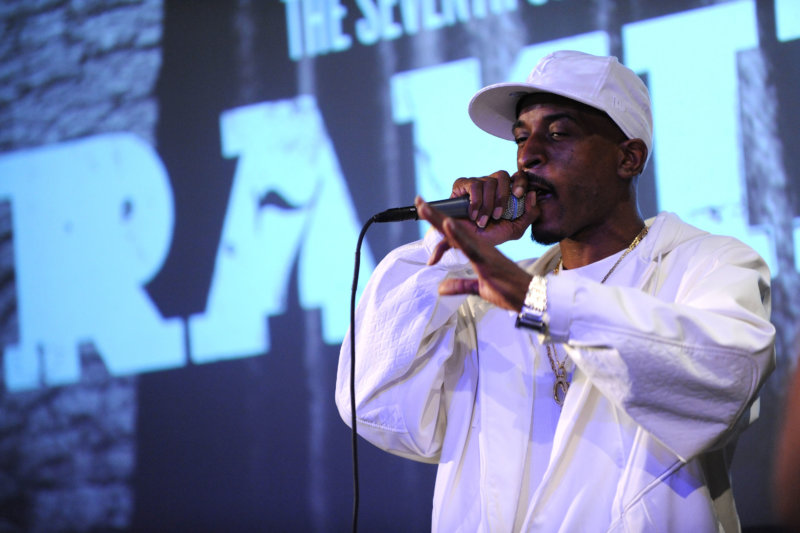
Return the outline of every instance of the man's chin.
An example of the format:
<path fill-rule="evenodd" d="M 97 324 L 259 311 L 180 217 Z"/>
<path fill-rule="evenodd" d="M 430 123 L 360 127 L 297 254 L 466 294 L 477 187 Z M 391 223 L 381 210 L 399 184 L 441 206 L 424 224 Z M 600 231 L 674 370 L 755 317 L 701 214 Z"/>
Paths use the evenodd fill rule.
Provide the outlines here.
<path fill-rule="evenodd" d="M 551 232 L 545 230 L 540 228 L 535 229 L 531 225 L 531 240 L 537 243 L 544 245 L 552 245 L 557 243 L 561 241 L 561 236 Z"/>

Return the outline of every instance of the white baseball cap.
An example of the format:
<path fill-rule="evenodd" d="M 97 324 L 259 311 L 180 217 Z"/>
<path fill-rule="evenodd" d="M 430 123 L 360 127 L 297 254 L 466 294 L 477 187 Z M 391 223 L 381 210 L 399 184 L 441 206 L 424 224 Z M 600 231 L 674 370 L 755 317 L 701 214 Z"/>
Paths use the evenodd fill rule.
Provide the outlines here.
<path fill-rule="evenodd" d="M 648 160 L 652 151 L 653 124 L 649 93 L 646 86 L 635 72 L 621 64 L 616 57 L 592 55 L 575 51 L 558 51 L 543 57 L 523 83 L 500 83 L 483 88 L 474 95 L 469 105 L 469 116 L 478 127 L 491 134 L 504 139 L 513 140 L 512 127 L 517 118 L 517 105 L 521 97 L 533 93 L 552 93 L 583 103 L 606 113 L 620 128 L 629 139 L 640 138 L 648 148 Z"/>

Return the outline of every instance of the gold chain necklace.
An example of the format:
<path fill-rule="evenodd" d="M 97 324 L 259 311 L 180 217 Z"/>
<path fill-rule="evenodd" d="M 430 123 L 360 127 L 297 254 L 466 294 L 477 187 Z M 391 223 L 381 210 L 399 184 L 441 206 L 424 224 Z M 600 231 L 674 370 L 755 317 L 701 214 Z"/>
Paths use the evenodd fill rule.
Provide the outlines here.
<path fill-rule="evenodd" d="M 566 355 L 562 361 L 558 361 L 556 347 L 551 343 L 546 343 L 546 350 L 547 354 L 552 370 L 555 375 L 555 382 L 553 388 L 553 398 L 558 405 L 562 406 L 570 384 L 568 380 L 566 368 L 567 359 Z M 641 241 L 646 236 L 649 228 L 645 225 L 633 240 L 628 247 L 603 278 L 600 283 L 603 284 L 611 275 L 622 261 Z M 563 265 L 563 260 L 561 257 L 558 263 L 554 269 L 552 274 L 557 275 L 560 271 Z"/>

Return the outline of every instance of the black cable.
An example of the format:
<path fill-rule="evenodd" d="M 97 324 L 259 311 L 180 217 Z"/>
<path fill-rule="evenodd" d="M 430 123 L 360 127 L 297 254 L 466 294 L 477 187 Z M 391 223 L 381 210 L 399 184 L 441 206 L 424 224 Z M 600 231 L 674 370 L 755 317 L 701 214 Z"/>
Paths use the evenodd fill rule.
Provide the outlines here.
<path fill-rule="evenodd" d="M 366 222 L 363 227 L 359 236 L 356 248 L 354 275 L 352 286 L 350 312 L 350 341 L 351 345 L 350 362 L 351 366 L 350 371 L 350 392 L 351 414 L 352 453 L 353 463 L 353 478 L 354 490 L 352 524 L 352 529 L 353 533 L 357 533 L 358 521 L 359 499 L 359 484 L 356 419 L 355 374 L 355 360 L 356 356 L 355 343 L 355 316 L 356 298 L 359 275 L 360 263 L 361 246 L 366 233 L 370 225 L 376 220 L 375 215 Z"/>

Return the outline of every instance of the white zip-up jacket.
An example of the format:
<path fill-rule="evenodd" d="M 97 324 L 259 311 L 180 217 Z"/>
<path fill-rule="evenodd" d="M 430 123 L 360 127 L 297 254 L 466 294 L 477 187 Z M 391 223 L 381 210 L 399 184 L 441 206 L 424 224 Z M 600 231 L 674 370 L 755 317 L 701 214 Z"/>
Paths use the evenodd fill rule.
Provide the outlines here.
<path fill-rule="evenodd" d="M 548 275 L 547 295 L 550 335 L 546 340 L 530 330 L 515 328 L 515 313 L 494 306 L 475 296 L 437 296 L 437 286 L 444 277 L 469 275 L 469 264 L 460 252 L 449 251 L 438 265 L 425 266 L 439 235 L 431 231 L 424 240 L 395 249 L 379 264 L 364 291 L 356 315 L 356 408 L 359 434 L 380 448 L 400 456 L 438 464 L 432 519 L 432 531 L 651 532 L 728 532 L 740 530 L 727 471 L 736 435 L 757 416 L 756 393 L 774 366 L 774 328 L 770 323 L 770 274 L 763 260 L 751 248 L 732 238 L 711 235 L 680 221 L 674 214 L 664 213 L 649 221 L 649 234 L 620 264 L 605 284 L 578 275 Z M 568 354 L 572 367 L 571 384 L 562 409 L 552 400 L 553 373 L 542 342 L 555 342 L 559 360 Z M 350 424 L 350 333 L 341 349 L 336 395 L 340 416 Z M 519 263 L 530 273 L 551 273 L 560 256 L 556 245 L 538 260 Z"/>

